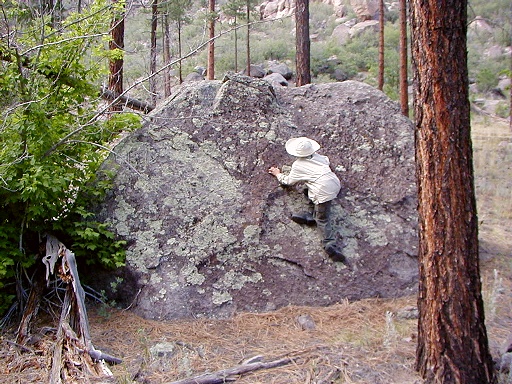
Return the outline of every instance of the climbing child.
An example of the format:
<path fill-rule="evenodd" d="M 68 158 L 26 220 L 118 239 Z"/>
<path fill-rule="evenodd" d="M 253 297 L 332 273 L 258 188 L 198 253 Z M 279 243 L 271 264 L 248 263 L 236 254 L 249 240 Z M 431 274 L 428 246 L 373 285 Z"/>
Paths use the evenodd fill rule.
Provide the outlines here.
<path fill-rule="evenodd" d="M 285 148 L 288 153 L 296 158 L 291 167 L 291 172 L 287 175 L 281 173 L 280 169 L 276 167 L 269 167 L 268 172 L 277 178 L 280 184 L 289 186 L 300 182 L 304 183 L 307 189 L 307 196 L 313 206 L 313 212 L 300 213 L 292 215 L 292 220 L 300 224 L 312 225 L 316 224 L 323 236 L 322 244 L 325 251 L 334 261 L 344 261 L 344 257 L 336 243 L 335 235 L 330 220 L 330 215 L 331 201 L 336 198 L 340 190 L 340 182 L 338 178 L 331 169 L 328 157 L 316 153 L 321 146 L 315 141 L 306 137 L 290 138 L 285 144 Z"/>

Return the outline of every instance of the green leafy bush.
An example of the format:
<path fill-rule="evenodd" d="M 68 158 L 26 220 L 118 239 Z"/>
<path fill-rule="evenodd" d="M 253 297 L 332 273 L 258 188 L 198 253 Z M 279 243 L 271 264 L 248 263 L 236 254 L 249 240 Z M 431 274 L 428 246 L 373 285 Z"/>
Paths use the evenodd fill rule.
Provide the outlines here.
<path fill-rule="evenodd" d="M 477 73 L 476 78 L 478 89 L 479 91 L 484 93 L 490 90 L 496 86 L 498 81 L 497 76 L 490 68 L 484 67 Z"/>
<path fill-rule="evenodd" d="M 120 132 L 140 126 L 140 120 L 135 114 L 121 114 L 108 120 L 100 118 L 99 82 L 107 75 L 107 65 L 105 43 L 100 37 L 109 34 L 111 15 L 108 11 L 110 2 L 103 0 L 97 0 L 79 14 L 72 13 L 55 29 L 39 20 L 25 18 L 23 6 L 8 8 L 12 21 L 23 17 L 23 23 L 13 24 L 11 37 L 19 50 L 5 52 L 18 60 L 6 61 L 3 65 L 4 75 L 0 84 L 0 94 L 4 97 L 0 111 L 3 123 L 0 128 L 0 209 L 0 286 L 0 313 L 5 310 L 14 296 L 14 279 L 23 276 L 19 271 L 31 267 L 40 255 L 40 244 L 46 233 L 54 234 L 79 257 L 86 256 L 88 262 L 99 263 L 108 267 L 119 267 L 124 261 L 123 241 L 116 239 L 105 225 L 95 221 L 93 212 L 89 210 L 94 199 L 101 198 L 110 185 L 108 176 L 98 180 L 99 167 L 108 152 L 108 145 Z M 24 61 L 24 69 L 17 64 Z M 18 52 L 25 52 L 22 58 Z"/>

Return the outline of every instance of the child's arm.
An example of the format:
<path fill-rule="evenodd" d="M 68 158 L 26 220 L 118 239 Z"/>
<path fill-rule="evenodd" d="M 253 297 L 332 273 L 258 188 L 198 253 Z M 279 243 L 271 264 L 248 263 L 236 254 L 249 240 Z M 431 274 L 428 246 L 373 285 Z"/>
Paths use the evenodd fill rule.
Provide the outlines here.
<path fill-rule="evenodd" d="M 283 185 L 287 186 L 295 184 L 298 180 L 296 180 L 290 179 L 290 175 L 286 175 L 280 171 L 280 169 L 276 167 L 271 167 L 268 169 L 268 173 L 269 173 L 276 177 L 280 184 Z"/>

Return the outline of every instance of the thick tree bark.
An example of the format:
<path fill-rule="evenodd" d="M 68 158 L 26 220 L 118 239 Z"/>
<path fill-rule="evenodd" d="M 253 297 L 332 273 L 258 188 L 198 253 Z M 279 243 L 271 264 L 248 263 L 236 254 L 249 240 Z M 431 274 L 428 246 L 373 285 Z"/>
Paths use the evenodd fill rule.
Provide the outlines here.
<path fill-rule="evenodd" d="M 215 35 L 215 0 L 210 0 L 208 1 L 210 17 L 209 24 L 209 38 L 210 40 L 208 46 L 207 71 L 207 79 L 212 81 L 215 77 L 215 57 L 214 53 L 215 49 L 214 45 Z"/>
<path fill-rule="evenodd" d="M 399 18 L 400 30 L 400 38 L 399 55 L 400 59 L 399 70 L 399 87 L 401 111 L 403 115 L 409 117 L 408 94 L 408 80 L 407 57 L 407 0 L 400 0 L 400 14 Z"/>
<path fill-rule="evenodd" d="M 380 0 L 379 3 L 379 53 L 378 88 L 379 90 L 383 90 L 384 80 L 384 0 Z"/>
<path fill-rule="evenodd" d="M 108 89 L 115 94 L 121 94 L 123 91 L 123 72 L 124 60 L 120 58 L 110 60 L 109 65 L 109 74 Z M 112 50 L 117 49 L 124 50 L 124 14 L 115 16 L 112 22 L 111 33 L 111 39 L 109 43 L 109 49 Z M 116 102 L 110 109 L 111 112 L 115 112 L 122 111 L 122 104 Z M 112 0 L 113 3 L 117 3 L 119 0 Z"/>
<path fill-rule="evenodd" d="M 311 83 L 310 62 L 310 47 L 309 24 L 309 0 L 296 0 L 296 12 L 295 16 L 296 28 L 296 73 L 297 71 L 296 85 L 300 86 Z"/>
<path fill-rule="evenodd" d="M 449 0 L 412 0 L 411 21 L 413 66 L 414 70 L 416 130 L 415 134 L 419 209 L 419 287 L 418 304 L 420 315 L 418 327 L 418 339 L 416 367 L 427 383 L 462 383 L 481 384 L 494 382 L 492 357 L 489 352 L 485 325 L 479 266 L 478 235 L 470 130 L 470 108 L 468 96 L 468 78 L 466 48 L 466 25 L 467 1 Z"/>

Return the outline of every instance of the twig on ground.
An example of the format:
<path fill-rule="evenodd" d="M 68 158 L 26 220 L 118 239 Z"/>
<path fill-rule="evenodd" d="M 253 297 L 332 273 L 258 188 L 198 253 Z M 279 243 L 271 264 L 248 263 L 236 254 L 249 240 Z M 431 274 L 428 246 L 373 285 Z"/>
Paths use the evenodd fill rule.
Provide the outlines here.
<path fill-rule="evenodd" d="M 282 358 L 277 360 L 266 362 L 256 362 L 243 364 L 208 374 L 201 375 L 172 382 L 167 384 L 219 384 L 236 380 L 230 376 L 240 375 L 257 370 L 273 368 L 289 364 L 294 360 L 288 357 L 289 358 Z"/>

